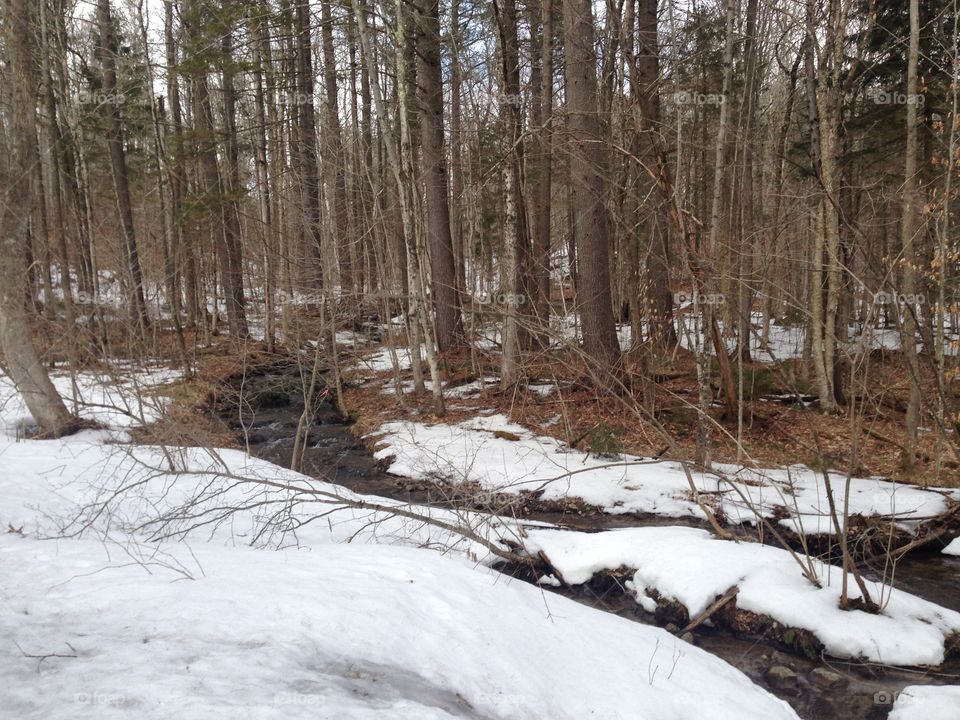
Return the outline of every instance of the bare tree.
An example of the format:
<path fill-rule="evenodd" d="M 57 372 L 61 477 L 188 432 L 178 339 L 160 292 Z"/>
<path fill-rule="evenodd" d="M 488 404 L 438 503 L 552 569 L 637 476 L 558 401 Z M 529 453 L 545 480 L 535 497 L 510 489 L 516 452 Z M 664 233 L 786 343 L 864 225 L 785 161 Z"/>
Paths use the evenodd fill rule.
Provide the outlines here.
<path fill-rule="evenodd" d="M 25 298 L 24 244 L 29 241 L 29 227 L 39 199 L 33 185 L 36 137 L 37 77 L 34 61 L 35 24 L 29 0 L 9 0 L 5 5 L 4 24 L 9 78 L 11 85 L 11 121 L 8 135 L 3 129 L 3 152 L 11 161 L 0 166 L 0 177 L 4 191 L 2 216 L 0 220 L 0 344 L 4 357 L 4 368 L 22 396 L 31 414 L 44 434 L 57 437 L 74 432 L 78 422 L 69 412 L 46 372 L 37 351 L 31 332 Z"/>
<path fill-rule="evenodd" d="M 609 244 L 607 211 L 603 195 L 604 181 L 599 155 L 602 142 L 599 123 L 594 22 L 590 0 L 563 0 L 567 124 L 571 199 L 578 267 L 577 299 L 582 321 L 584 348 L 590 359 L 604 371 L 613 371 L 619 363 L 620 353 L 613 317 L 609 263 Z"/>
<path fill-rule="evenodd" d="M 430 254 L 431 277 L 436 326 L 436 340 L 440 350 L 447 350 L 462 340 L 462 324 L 450 219 L 448 178 L 444 134 L 444 105 L 441 66 L 440 8 L 438 0 L 417 0 L 417 47 L 422 171 L 425 190 L 426 225 Z"/>
<path fill-rule="evenodd" d="M 97 21 L 99 33 L 99 50 L 104 96 L 102 100 L 106 122 L 107 139 L 118 211 L 121 222 L 126 263 L 129 276 L 128 307 L 136 333 L 143 338 L 149 325 L 144 294 L 143 277 L 136 237 L 126 161 L 123 126 L 120 108 L 124 101 L 117 87 L 116 56 L 116 46 L 109 0 L 97 0 Z"/>

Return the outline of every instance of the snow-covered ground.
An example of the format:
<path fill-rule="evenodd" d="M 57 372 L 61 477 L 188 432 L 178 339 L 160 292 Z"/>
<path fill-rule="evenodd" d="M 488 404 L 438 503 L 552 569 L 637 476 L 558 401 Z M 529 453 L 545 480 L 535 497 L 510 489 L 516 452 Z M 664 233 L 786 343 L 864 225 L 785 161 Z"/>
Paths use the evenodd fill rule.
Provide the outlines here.
<path fill-rule="evenodd" d="M 720 540 L 704 530 L 680 527 L 642 527 L 587 533 L 553 530 L 530 530 L 524 544 L 532 555 L 542 553 L 568 584 L 584 584 L 600 571 L 628 568 L 634 571 L 631 590 L 639 604 L 650 612 L 657 603 L 645 592 L 648 588 L 685 605 L 692 619 L 701 613 L 718 597 L 734 586 L 740 588 L 735 601 L 738 608 L 775 619 L 784 626 L 809 630 L 824 644 L 826 652 L 833 656 L 902 665 L 938 665 L 944 660 L 945 638 L 960 632 L 960 614 L 873 581 L 866 584 L 873 600 L 883 605 L 882 614 L 840 609 L 841 568 L 790 554 L 785 550 L 760 544 Z M 808 562 L 821 586 L 817 587 L 803 575 Z M 851 597 L 861 596 L 851 578 Z"/>
<path fill-rule="evenodd" d="M 484 389 L 493 389 L 498 386 L 500 379 L 494 376 L 490 376 L 478 380 L 456 385 L 446 382 L 442 384 L 444 397 L 449 398 L 461 399 L 477 395 Z M 396 395 L 397 390 L 394 381 L 390 380 L 383 384 L 382 395 Z M 401 393 L 410 394 L 416 390 L 413 380 L 403 380 L 400 385 Z M 433 390 L 433 382 L 425 379 L 424 384 L 427 393 Z"/>
<path fill-rule="evenodd" d="M 915 685 L 904 688 L 893 700 L 893 706 L 887 720 L 957 720 L 960 716 L 960 686 L 925 686 Z M 881 698 L 886 701 L 888 697 Z"/>
<path fill-rule="evenodd" d="M 601 458 L 570 448 L 552 437 L 540 436 L 496 413 L 451 424 L 431 424 L 403 421 L 384 423 L 373 437 L 380 445 L 377 458 L 392 458 L 389 472 L 405 477 L 455 482 L 471 481 L 490 491 L 516 494 L 524 491 L 538 494 L 541 500 L 578 499 L 610 514 L 653 513 L 667 517 L 704 517 L 704 512 L 693 496 L 688 477 L 681 464 L 623 455 L 617 458 Z M 717 464 L 716 475 L 690 471 L 701 500 L 736 523 L 755 523 L 758 515 L 774 519 L 799 534 L 834 533 L 834 526 L 828 508 L 826 482 L 822 474 L 802 465 L 766 470 Z M 851 515 L 895 515 L 899 525 L 910 530 L 921 520 L 946 511 L 948 494 L 960 498 L 960 490 L 932 491 L 875 478 L 851 478 L 848 508 Z M 837 508 L 843 506 L 846 476 L 831 472 L 830 479 Z"/>
<path fill-rule="evenodd" d="M 60 440 L 18 440 L 15 434 L 0 437 L 0 527 L 0 598 L 0 715 L 21 718 L 369 718 L 606 718 L 676 720 L 706 716 L 728 720 L 797 718 L 793 711 L 727 663 L 663 631 L 591 609 L 489 570 L 489 540 L 518 535 L 516 526 L 496 518 L 419 508 L 357 495 L 230 450 L 137 447 L 116 443 L 116 432 L 88 431 Z M 434 520 L 472 528 L 472 539 L 399 513 L 434 513 Z M 11 401 L 0 414 L 8 424 L 24 417 Z"/>
<path fill-rule="evenodd" d="M 960 538 L 955 538 L 943 551 L 944 554 L 960 556 Z"/>
<path fill-rule="evenodd" d="M 108 372 L 85 371 L 76 374 L 74 378 L 65 372 L 54 372 L 50 378 L 72 412 L 76 411 L 81 418 L 95 421 L 115 429 L 152 422 L 162 415 L 167 400 L 155 393 L 158 388 L 181 377 L 181 372 L 165 368 L 134 371 L 119 365 Z M 0 434 L 16 435 L 20 428 L 33 422 L 21 397 L 7 376 L 0 372 Z"/>
<path fill-rule="evenodd" d="M 368 376 L 377 373 L 394 369 L 394 360 L 389 348 L 385 347 L 360 359 L 356 368 L 360 373 Z M 408 347 L 398 345 L 394 350 L 396 357 L 397 369 L 401 371 L 410 369 L 412 361 L 412 355 Z M 426 359 L 425 348 L 421 345 L 421 358 Z"/>
<path fill-rule="evenodd" d="M 724 662 L 663 632 L 585 607 L 430 552 L 386 546 L 323 545 L 304 551 L 269 552 L 204 544 L 166 543 L 155 551 L 105 545 L 92 540 L 37 541 L 9 535 L 0 537 L 5 611 L 0 617 L 4 637 L 12 639 L 0 659 L 0 704 L 11 717 L 74 718 L 383 718 L 636 718 L 665 720 L 704 717 L 733 720 L 795 718 L 795 713 Z"/>

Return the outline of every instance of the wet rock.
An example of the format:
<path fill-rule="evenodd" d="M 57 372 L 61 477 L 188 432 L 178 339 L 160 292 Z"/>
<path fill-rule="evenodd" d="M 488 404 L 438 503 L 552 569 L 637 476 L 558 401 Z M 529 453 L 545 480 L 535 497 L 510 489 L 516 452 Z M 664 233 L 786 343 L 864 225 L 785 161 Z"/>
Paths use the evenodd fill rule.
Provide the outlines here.
<path fill-rule="evenodd" d="M 809 673 L 809 678 L 812 683 L 820 687 L 827 689 L 837 689 L 848 686 L 849 682 L 848 679 L 837 673 L 824 668 L 815 668 Z"/>
<path fill-rule="evenodd" d="M 782 690 L 796 690 L 799 683 L 799 676 L 791 668 L 781 665 L 774 665 L 767 670 L 765 674 L 765 678 L 774 688 Z"/>

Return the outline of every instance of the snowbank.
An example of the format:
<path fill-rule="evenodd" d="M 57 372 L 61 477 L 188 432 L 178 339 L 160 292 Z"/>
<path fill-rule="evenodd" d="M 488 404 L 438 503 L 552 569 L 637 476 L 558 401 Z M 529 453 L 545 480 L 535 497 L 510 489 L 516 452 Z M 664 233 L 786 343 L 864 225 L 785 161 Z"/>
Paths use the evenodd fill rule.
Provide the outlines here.
<path fill-rule="evenodd" d="M 775 619 L 785 626 L 809 630 L 821 641 L 830 655 L 901 665 L 938 665 L 944 658 L 945 637 L 960 631 L 960 614 L 900 591 L 871 582 L 867 584 L 873 601 L 887 601 L 882 613 L 877 615 L 858 610 L 844 611 L 839 608 L 841 569 L 812 560 L 822 588 L 818 588 L 803 577 L 802 568 L 788 551 L 755 543 L 737 543 L 717 539 L 704 530 L 678 527 L 645 527 L 586 533 L 551 530 L 530 530 L 525 545 L 531 554 L 542 552 L 570 585 L 585 583 L 597 572 L 625 567 L 635 571 L 632 582 L 639 603 L 649 605 L 644 589 L 650 588 L 685 605 L 692 618 L 703 612 L 715 598 L 734 586 L 739 588 L 736 607 Z M 860 596 L 851 578 L 851 597 Z"/>
<path fill-rule="evenodd" d="M 397 543 L 456 552 L 487 562 L 493 558 L 484 544 L 416 518 L 391 514 L 393 508 L 469 530 L 494 544 L 504 537 L 519 541 L 517 526 L 511 520 L 485 515 L 409 505 L 385 498 L 359 495 L 343 487 L 320 481 L 231 449 L 169 448 L 104 444 L 102 432 L 86 432 L 60 440 L 0 442 L 0 527 L 19 528 L 26 534 L 47 537 L 86 532 L 102 537 L 134 535 L 142 539 L 183 538 L 271 548 L 308 547 L 330 542 Z"/>
<path fill-rule="evenodd" d="M 704 517 L 703 511 L 692 498 L 689 481 L 680 463 L 624 455 L 617 459 L 600 458 L 571 449 L 553 438 L 536 435 L 500 414 L 473 418 L 459 423 L 430 425 L 406 421 L 384 423 L 374 436 L 381 447 L 376 453 L 377 459 L 392 458 L 390 473 L 417 479 L 443 479 L 451 482 L 474 481 L 487 490 L 506 493 L 533 492 L 546 501 L 577 498 L 608 513 L 652 513 L 668 517 Z M 755 523 L 757 514 L 778 520 L 782 525 L 800 534 L 831 534 L 835 531 L 829 513 L 826 485 L 823 475 L 803 465 L 761 470 L 719 464 L 715 468 L 731 480 L 726 482 L 715 475 L 693 473 L 696 488 L 733 523 Z M 911 531 L 920 519 L 945 512 L 948 503 L 942 493 L 874 478 L 853 478 L 850 482 L 850 515 L 896 515 L 900 526 Z M 830 476 L 837 508 L 843 506 L 846 477 L 832 472 Z"/>
<path fill-rule="evenodd" d="M 707 716 L 721 720 L 796 718 L 795 713 L 724 662 L 659 630 L 597 611 L 434 553 L 387 546 L 325 545 L 306 551 L 266 551 L 174 542 L 155 547 L 103 544 L 90 540 L 37 541 L 8 534 L 0 537 L 1 586 L 7 612 L 0 615 L 4 651 L 0 656 L 0 706 L 13 717 L 74 718 L 280 718 L 579 718 L 588 717 L 676 720 Z"/>

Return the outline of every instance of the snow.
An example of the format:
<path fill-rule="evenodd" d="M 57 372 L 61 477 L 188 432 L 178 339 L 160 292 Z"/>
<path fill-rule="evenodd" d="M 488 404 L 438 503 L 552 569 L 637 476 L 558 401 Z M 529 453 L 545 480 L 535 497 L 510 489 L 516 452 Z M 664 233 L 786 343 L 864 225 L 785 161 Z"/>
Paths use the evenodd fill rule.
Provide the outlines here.
<path fill-rule="evenodd" d="M 494 388 L 501 382 L 499 377 L 491 376 L 459 385 L 453 385 L 447 381 L 442 384 L 444 398 L 464 399 L 478 394 L 484 389 Z M 414 393 L 415 385 L 413 380 L 406 380 L 399 383 L 402 394 Z M 382 395 L 396 395 L 396 384 L 391 380 L 383 384 Z M 431 392 L 433 388 L 432 380 L 424 380 L 424 387 L 427 392 Z"/>
<path fill-rule="evenodd" d="M 385 348 L 364 357 L 357 362 L 358 369 L 371 373 L 376 373 L 393 370 L 394 366 L 390 348 Z M 398 346 L 395 350 L 397 361 L 397 369 L 401 371 L 410 369 L 412 364 L 411 354 L 409 348 Z M 421 357 L 426 358 L 426 348 L 421 345 Z"/>
<path fill-rule="evenodd" d="M 518 718 L 678 720 L 692 718 L 797 720 L 796 713 L 725 662 L 661 630 L 595 610 L 488 569 L 492 556 L 484 544 L 387 510 L 430 513 L 434 519 L 471 527 L 483 537 L 519 539 L 516 527 L 499 518 L 405 505 L 354 493 L 231 450 L 137 446 L 104 442 L 117 437 L 107 429 L 56 440 L 0 440 L 0 551 L 0 648 L 0 715 L 48 720 L 134 717 L 145 720 L 230 718 Z"/>
<path fill-rule="evenodd" d="M 162 415 L 166 401 L 155 394 L 158 388 L 180 378 L 182 373 L 165 368 L 142 371 L 134 371 L 119 367 L 99 373 L 88 371 L 77 373 L 75 378 L 77 391 L 79 416 L 115 428 L 126 428 L 155 421 Z M 0 434 L 15 436 L 20 426 L 33 424 L 33 419 L 9 377 L 0 372 Z M 69 374 L 57 372 L 50 377 L 55 387 L 67 404 L 69 409 L 73 409 L 73 385 Z"/>
<path fill-rule="evenodd" d="M 692 619 L 704 611 L 715 598 L 734 586 L 740 587 L 736 602 L 738 608 L 774 618 L 785 626 L 807 629 L 823 642 L 828 653 L 836 657 L 854 658 L 899 665 L 939 665 L 944 658 L 945 638 L 960 631 L 960 614 L 895 589 L 867 582 L 872 599 L 886 603 L 880 615 L 858 610 L 840 610 L 841 569 L 812 560 L 821 589 L 806 580 L 796 558 L 785 550 L 761 544 L 720 540 L 704 530 L 680 527 L 643 527 L 589 533 L 555 530 L 529 530 L 524 546 L 533 555 L 542 552 L 568 584 L 584 584 L 599 571 L 626 567 L 635 571 L 632 581 L 640 603 L 648 587 L 685 605 Z M 851 578 L 852 597 L 860 596 Z"/>
<path fill-rule="evenodd" d="M 537 383 L 535 384 L 528 384 L 527 388 L 529 391 L 542 398 L 550 396 L 557 388 L 556 384 L 550 383 Z"/>
<path fill-rule="evenodd" d="M 568 533 L 478 513 L 420 507 L 356 493 L 227 449 L 167 448 L 122 444 L 121 430 L 159 416 L 165 404 L 157 386 L 177 375 L 158 371 L 115 381 L 80 378 L 88 413 L 109 427 L 57 440 L 20 440 L 12 433 L 0 437 L 0 529 L 0 590 L 5 612 L 0 613 L 0 707 L 14 717 L 73 718 L 288 718 L 601 718 L 646 720 L 796 718 L 794 711 L 725 662 L 665 632 L 575 603 L 489 569 L 505 539 L 554 559 L 558 575 L 540 578 L 543 585 L 578 581 L 606 567 L 633 566 L 637 589 L 656 585 L 694 609 L 734 583 L 741 586 L 740 606 L 772 613 L 795 627 L 810 619 L 840 653 L 907 663 L 932 662 L 947 630 L 960 626 L 959 615 L 894 591 L 883 617 L 838 612 L 834 585 L 818 591 L 806 584 L 783 551 L 710 539 L 709 532 L 680 528 L 646 528 L 664 535 L 632 535 L 641 529 L 592 534 Z M 615 466 L 534 434 L 496 414 L 448 427 L 400 423 L 384 427 L 388 444 L 410 452 L 394 466 L 429 477 L 438 467 L 521 489 L 563 475 L 543 488 L 557 497 L 579 494 L 616 513 L 625 505 L 690 516 L 701 511 L 687 495 L 681 466 L 629 458 Z M 9 384 L 0 377 L 0 421 L 11 426 L 28 418 Z M 925 511 L 941 494 L 906 499 L 898 491 L 897 510 Z M 136 389 L 149 385 L 152 399 L 145 410 Z M 794 495 L 801 510 L 814 485 Z M 470 529 L 473 540 L 435 522 Z M 870 498 L 891 488 L 870 483 Z M 654 551 L 673 547 L 669 564 Z M 738 478 L 751 499 L 755 488 Z M 705 489 L 715 479 L 697 477 Z"/>
<path fill-rule="evenodd" d="M 339 345 L 351 347 L 367 344 L 370 342 L 370 339 L 361 333 L 353 330 L 337 330 L 335 333 L 335 342 Z"/>
<path fill-rule="evenodd" d="M 960 716 L 960 686 L 915 686 L 905 687 L 896 697 L 891 711 L 887 720 L 958 720 Z"/>
<path fill-rule="evenodd" d="M 355 494 L 343 487 L 322 482 L 230 449 L 168 448 L 103 444 L 99 434 L 87 433 L 65 439 L 0 444 L 0 527 L 22 528 L 24 532 L 46 538 L 86 530 L 100 537 L 187 538 L 232 545 L 252 545 L 269 548 L 306 547 L 333 542 L 374 543 L 401 543 L 419 547 L 432 547 L 489 562 L 494 558 L 486 546 L 419 518 L 426 518 L 469 529 L 479 537 L 494 543 L 504 536 L 516 542 L 518 530 L 513 521 L 485 515 L 414 506 L 383 498 Z M 400 517 L 387 511 L 397 507 L 418 517 Z"/>
<path fill-rule="evenodd" d="M 954 539 L 951 543 L 946 546 L 943 551 L 944 554 L 960 556 L 960 537 Z"/>
<path fill-rule="evenodd" d="M 384 423 L 376 433 L 378 459 L 391 458 L 390 473 L 417 479 L 442 479 L 452 482 L 474 481 L 487 490 L 506 493 L 534 492 L 547 501 L 575 497 L 610 514 L 653 513 L 667 517 L 704 517 L 704 512 L 691 495 L 689 480 L 681 464 L 624 455 L 618 459 L 600 458 L 570 448 L 554 438 L 538 436 L 499 413 L 451 424 L 433 424 L 405 421 Z M 780 518 L 780 524 L 802 534 L 831 534 L 835 531 L 828 508 L 826 483 L 822 474 L 800 464 L 779 469 L 758 469 L 718 464 L 714 468 L 725 477 L 691 471 L 697 490 L 734 523 L 755 523 L 757 515 Z M 850 483 L 850 514 L 897 516 L 898 526 L 914 529 L 919 519 L 943 513 L 948 507 L 944 493 L 891 482 L 877 478 L 851 478 Z M 846 476 L 831 472 L 830 477 L 837 508 L 843 506 Z"/>
<path fill-rule="evenodd" d="M 0 618 L 7 651 L 0 657 L 0 704 L 16 717 L 71 718 L 205 718 L 242 716 L 246 718 L 449 718 L 453 717 L 570 718 L 594 717 L 669 720 L 707 716 L 721 720 L 797 718 L 794 712 L 724 662 L 661 631 L 591 609 L 434 553 L 387 546 L 326 545 L 303 551 L 270 552 L 178 543 L 156 549 L 113 547 L 90 540 L 38 541 L 7 535 L 0 538 L 5 573 L 1 580 L 7 611 Z M 59 653 L 78 657 L 39 660 L 24 657 L 13 642 L 29 654 Z"/>

